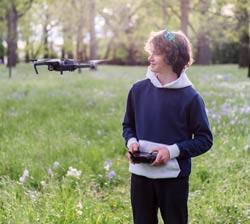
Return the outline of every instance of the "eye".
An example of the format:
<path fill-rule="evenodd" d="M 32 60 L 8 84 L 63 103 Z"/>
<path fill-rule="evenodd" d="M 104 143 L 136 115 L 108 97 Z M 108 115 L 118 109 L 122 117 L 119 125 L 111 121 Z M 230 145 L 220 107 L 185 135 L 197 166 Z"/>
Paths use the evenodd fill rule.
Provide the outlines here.
<path fill-rule="evenodd" d="M 152 53 L 151 54 L 156 56 L 160 56 L 161 54 L 161 52 L 159 51 L 154 50 L 150 52 Z"/>

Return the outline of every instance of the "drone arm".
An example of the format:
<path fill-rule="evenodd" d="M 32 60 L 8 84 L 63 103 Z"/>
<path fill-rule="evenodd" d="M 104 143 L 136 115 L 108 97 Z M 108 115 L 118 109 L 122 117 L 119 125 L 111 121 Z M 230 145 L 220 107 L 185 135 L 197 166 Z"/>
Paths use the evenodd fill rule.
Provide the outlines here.
<path fill-rule="evenodd" d="M 34 68 L 37 75 L 38 73 L 38 71 L 36 67 L 37 66 L 34 62 Z"/>
<path fill-rule="evenodd" d="M 47 65 L 47 63 L 43 62 L 35 61 L 34 64 L 34 68 L 37 75 L 38 73 L 38 71 L 36 67 L 39 66 L 43 65 Z"/>

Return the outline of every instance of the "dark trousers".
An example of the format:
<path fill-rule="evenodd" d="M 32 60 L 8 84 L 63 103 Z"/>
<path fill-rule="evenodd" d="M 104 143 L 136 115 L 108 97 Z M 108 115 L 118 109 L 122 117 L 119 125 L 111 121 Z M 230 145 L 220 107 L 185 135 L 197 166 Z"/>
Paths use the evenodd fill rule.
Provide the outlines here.
<path fill-rule="evenodd" d="M 158 224 L 157 212 L 159 207 L 161 214 L 162 218 L 165 224 L 187 224 L 188 220 L 188 211 L 187 204 L 188 200 L 189 182 L 189 178 L 187 177 L 182 178 L 160 179 L 151 179 L 144 177 L 132 174 L 131 179 L 131 201 L 133 213 L 134 224 Z"/>

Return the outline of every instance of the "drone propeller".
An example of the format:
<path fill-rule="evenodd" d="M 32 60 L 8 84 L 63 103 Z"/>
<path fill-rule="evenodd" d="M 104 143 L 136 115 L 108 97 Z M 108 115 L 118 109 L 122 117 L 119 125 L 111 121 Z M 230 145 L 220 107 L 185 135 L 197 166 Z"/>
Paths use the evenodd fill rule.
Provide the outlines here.
<path fill-rule="evenodd" d="M 97 64 L 108 60 L 104 59 L 101 59 L 99 60 L 90 60 L 89 63 L 92 63 Z"/>

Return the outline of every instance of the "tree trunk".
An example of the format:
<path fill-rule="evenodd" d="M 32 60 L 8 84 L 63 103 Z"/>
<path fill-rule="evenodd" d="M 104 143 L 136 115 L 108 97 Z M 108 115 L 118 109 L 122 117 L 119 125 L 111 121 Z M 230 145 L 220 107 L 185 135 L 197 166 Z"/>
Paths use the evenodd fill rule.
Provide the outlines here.
<path fill-rule="evenodd" d="M 211 62 L 211 56 L 210 41 L 206 31 L 206 27 L 207 19 L 206 13 L 209 7 L 208 2 L 207 2 L 203 0 L 199 0 L 200 8 L 200 28 L 198 34 L 197 41 L 197 45 L 196 60 L 195 60 L 197 64 L 206 65 L 210 64 Z"/>
<path fill-rule="evenodd" d="M 7 55 L 8 61 L 7 65 L 8 67 L 12 67 L 16 65 L 17 61 L 17 53 L 16 55 L 17 47 L 17 27 L 18 15 L 15 7 L 11 2 L 9 9 L 8 7 L 7 16 L 7 23 L 8 27 L 7 42 L 8 48 Z"/>
<path fill-rule="evenodd" d="M 0 35 L 0 64 L 4 64 L 5 49 L 2 43 L 2 38 Z"/>
<path fill-rule="evenodd" d="M 48 40 L 48 30 L 49 16 L 47 12 L 45 14 L 45 24 L 43 24 L 43 42 L 44 56 L 42 56 L 46 59 L 50 58 L 49 57 L 49 48 L 48 43 L 49 45 Z"/>
<path fill-rule="evenodd" d="M 90 59 L 92 60 L 97 59 L 97 53 L 96 40 L 95 23 L 96 6 L 96 4 L 95 0 L 90 0 L 89 2 L 90 6 L 89 15 L 89 21 L 90 37 Z"/>
<path fill-rule="evenodd" d="M 68 58 L 74 58 L 74 55 L 72 50 L 73 48 L 73 42 L 71 34 L 72 32 L 70 25 L 66 24 L 65 23 L 63 30 L 63 40 L 64 42 L 62 52 L 62 57 L 63 59 Z"/>
<path fill-rule="evenodd" d="M 209 40 L 206 34 L 202 32 L 201 31 L 198 35 L 197 52 L 196 59 L 196 63 L 202 65 L 209 65 L 211 62 L 211 50 L 209 44 Z"/>
<path fill-rule="evenodd" d="M 237 19 L 237 33 L 239 36 L 240 41 L 239 60 L 239 66 L 242 67 L 246 67 L 248 68 L 248 72 L 247 77 L 249 77 L 250 79 L 250 25 L 249 27 L 250 21 L 250 17 L 249 4 L 249 0 L 242 0 L 236 2 L 235 18 Z"/>
<path fill-rule="evenodd" d="M 247 67 L 248 65 L 249 60 L 250 62 L 249 51 L 249 37 L 247 33 L 243 33 L 240 39 L 240 48 L 239 65 L 241 67 Z"/>
<path fill-rule="evenodd" d="M 84 20 L 83 15 L 81 12 L 80 17 L 78 21 L 78 27 L 76 35 L 76 55 L 77 61 L 82 62 L 84 61 L 84 46 L 83 41 L 84 37 L 83 33 L 84 25 Z"/>
<path fill-rule="evenodd" d="M 107 46 L 105 53 L 104 59 L 108 59 L 109 58 L 113 43 L 113 40 L 115 39 L 111 38 Z"/>
<path fill-rule="evenodd" d="M 181 30 L 187 35 L 188 31 L 188 27 L 189 19 L 188 21 L 189 11 L 189 4 L 190 0 L 181 0 Z"/>
<path fill-rule="evenodd" d="M 249 59 L 248 66 L 248 78 L 250 78 L 250 61 Z"/>
<path fill-rule="evenodd" d="M 26 47 L 25 50 L 25 63 L 29 63 L 30 61 L 30 53 L 28 48 Z M 26 46 L 29 46 L 29 42 L 28 37 L 25 42 L 26 44 Z"/>
<path fill-rule="evenodd" d="M 162 14 L 163 22 L 163 27 L 167 28 L 169 27 L 165 27 L 168 22 L 168 15 L 167 8 L 168 10 L 168 5 L 166 1 L 167 0 L 162 0 L 161 5 Z"/>
<path fill-rule="evenodd" d="M 135 47 L 133 43 L 132 43 L 130 44 L 129 45 L 128 54 L 127 63 L 130 65 L 136 65 L 137 61 L 136 60 L 136 51 Z"/>

